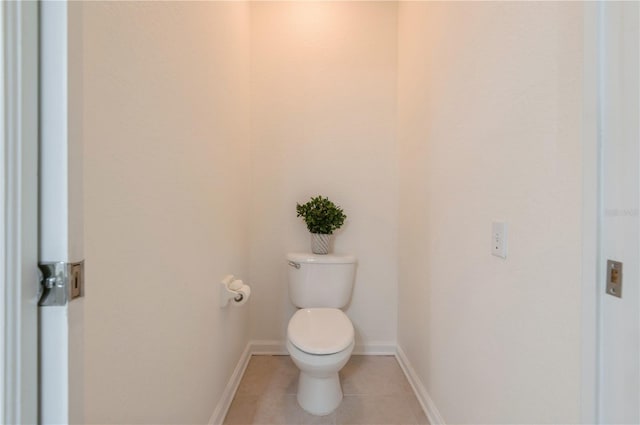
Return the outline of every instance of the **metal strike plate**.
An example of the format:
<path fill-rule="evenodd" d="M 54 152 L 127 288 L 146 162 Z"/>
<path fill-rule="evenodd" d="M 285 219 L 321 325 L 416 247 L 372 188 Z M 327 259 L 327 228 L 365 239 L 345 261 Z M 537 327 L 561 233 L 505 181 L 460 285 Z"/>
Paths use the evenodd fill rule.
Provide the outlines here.
<path fill-rule="evenodd" d="M 78 298 L 84 295 L 84 262 L 77 263 L 71 264 L 70 269 L 70 284 L 71 300 Z"/>
<path fill-rule="evenodd" d="M 608 260 L 607 263 L 607 278 L 606 293 L 616 297 L 621 298 L 622 294 L 623 263 L 618 261 Z"/>
<path fill-rule="evenodd" d="M 73 263 L 58 262 L 46 263 L 40 263 L 39 268 L 42 275 L 41 279 L 42 293 L 38 305 L 41 306 L 65 306 L 67 302 L 84 295 L 84 261 Z"/>

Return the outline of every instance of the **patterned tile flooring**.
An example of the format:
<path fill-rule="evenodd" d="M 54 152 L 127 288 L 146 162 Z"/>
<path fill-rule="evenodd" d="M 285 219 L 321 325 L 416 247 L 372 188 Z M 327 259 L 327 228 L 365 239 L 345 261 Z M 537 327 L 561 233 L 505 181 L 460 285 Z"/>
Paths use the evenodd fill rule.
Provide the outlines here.
<path fill-rule="evenodd" d="M 326 416 L 314 416 L 307 413 L 297 404 L 296 398 L 298 370 L 288 356 L 253 356 L 250 361 L 225 420 L 227 425 L 246 424 L 274 425 L 279 424 L 328 424 L 332 425 L 353 424 L 381 425 L 412 424 L 429 424 L 429 422 L 394 356 L 364 356 L 354 355 L 340 373 L 344 397 L 341 405 L 332 413 Z"/>

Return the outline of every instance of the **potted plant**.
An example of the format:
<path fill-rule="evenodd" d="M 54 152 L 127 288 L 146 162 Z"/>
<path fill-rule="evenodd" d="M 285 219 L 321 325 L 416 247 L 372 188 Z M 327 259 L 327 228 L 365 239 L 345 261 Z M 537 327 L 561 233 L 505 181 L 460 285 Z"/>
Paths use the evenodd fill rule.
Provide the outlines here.
<path fill-rule="evenodd" d="M 297 217 L 302 217 L 311 233 L 311 246 L 313 254 L 328 254 L 329 250 L 329 240 L 331 234 L 342 226 L 346 217 L 342 209 L 326 197 L 318 196 L 313 198 L 305 204 L 296 204 Z"/>

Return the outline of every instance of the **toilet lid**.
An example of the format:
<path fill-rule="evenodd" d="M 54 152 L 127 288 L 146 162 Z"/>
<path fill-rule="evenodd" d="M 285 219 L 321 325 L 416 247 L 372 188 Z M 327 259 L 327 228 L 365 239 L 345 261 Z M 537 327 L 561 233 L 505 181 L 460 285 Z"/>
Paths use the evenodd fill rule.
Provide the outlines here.
<path fill-rule="evenodd" d="M 296 312 L 290 320 L 288 326 L 288 340 L 299 349 L 310 354 L 333 354 L 341 351 L 347 348 L 354 340 L 354 329 L 350 320 L 341 310 L 333 308 L 313 308 L 309 309 L 301 309 Z"/>

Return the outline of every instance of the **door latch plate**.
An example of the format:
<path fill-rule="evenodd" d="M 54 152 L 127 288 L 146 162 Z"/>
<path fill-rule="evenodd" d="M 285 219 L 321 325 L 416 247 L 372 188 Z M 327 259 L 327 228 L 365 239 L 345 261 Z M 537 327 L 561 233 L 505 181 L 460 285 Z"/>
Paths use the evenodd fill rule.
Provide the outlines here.
<path fill-rule="evenodd" d="M 621 298 L 622 294 L 623 263 L 618 261 L 608 260 L 607 263 L 607 278 L 606 293 L 616 297 Z"/>
<path fill-rule="evenodd" d="M 42 293 L 38 305 L 41 306 L 65 306 L 67 302 L 80 297 L 84 296 L 84 261 L 73 263 L 58 262 L 42 263 L 38 264 L 41 272 L 41 281 Z"/>

